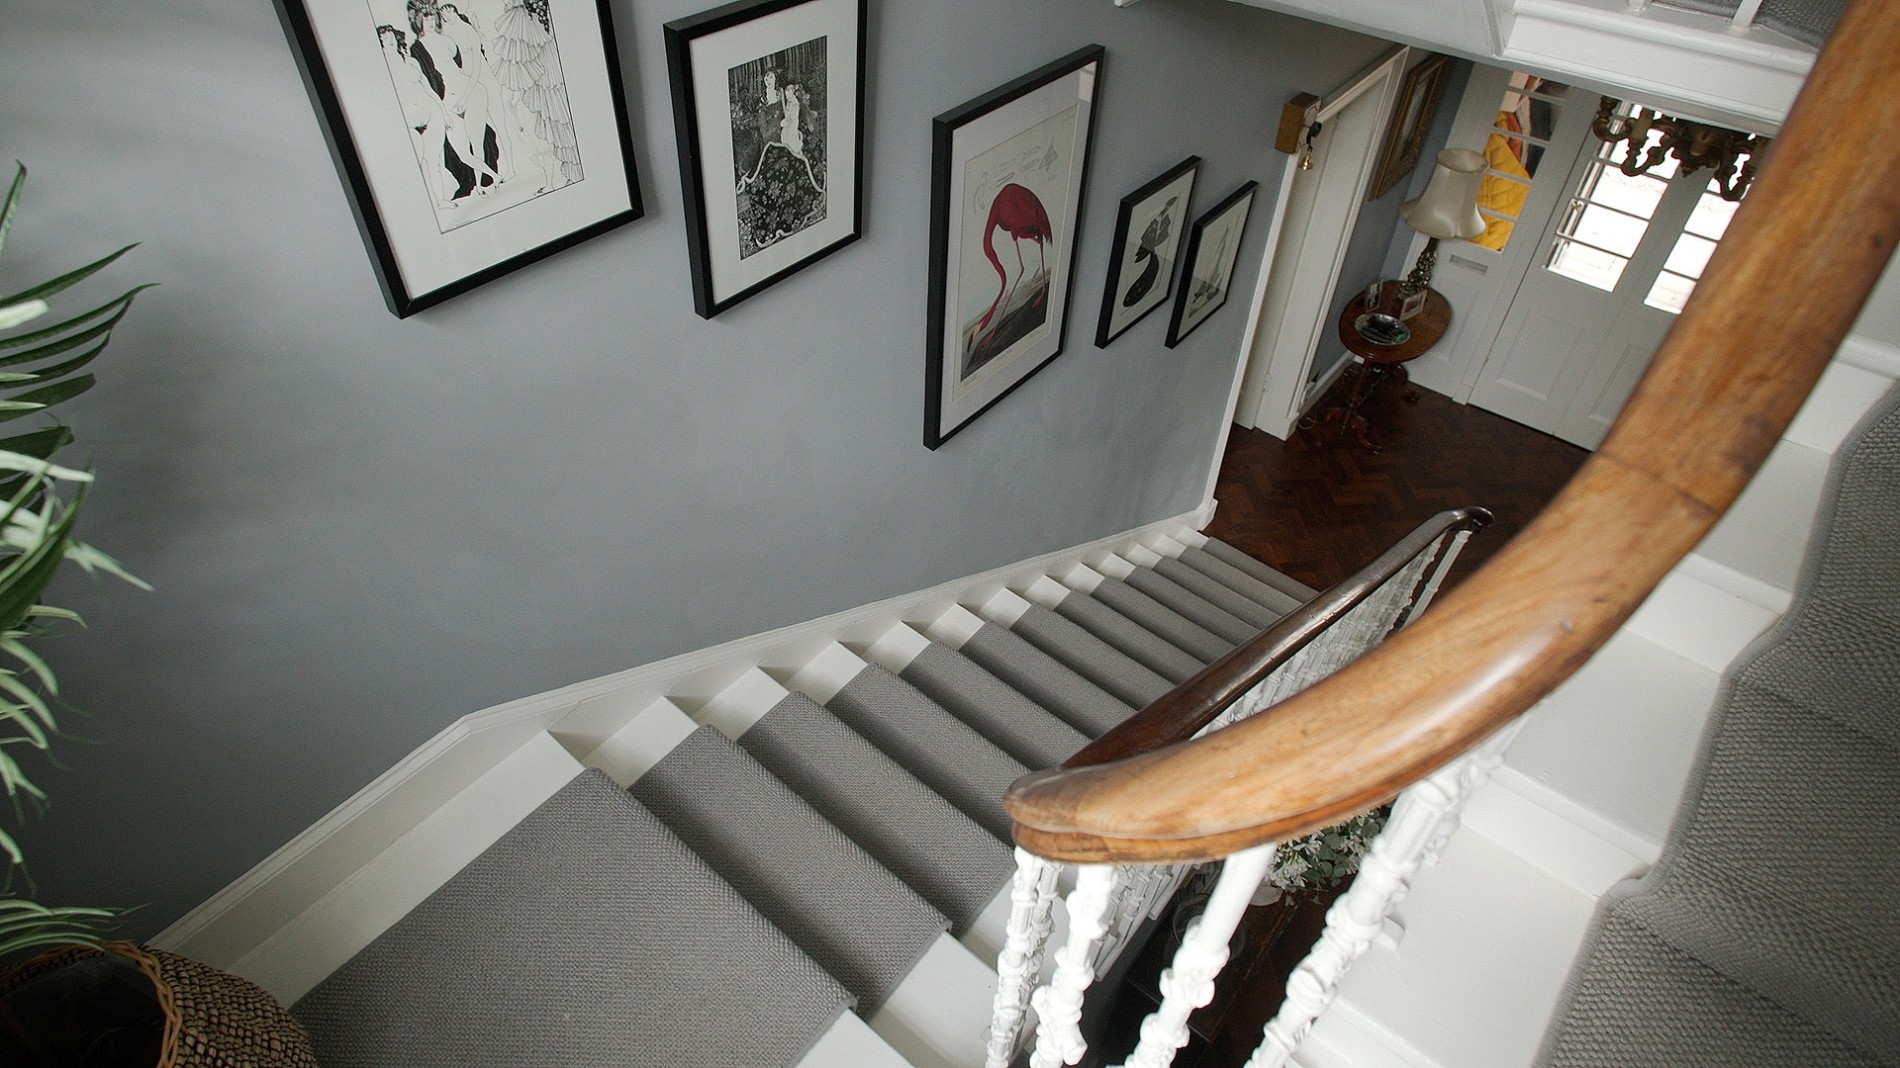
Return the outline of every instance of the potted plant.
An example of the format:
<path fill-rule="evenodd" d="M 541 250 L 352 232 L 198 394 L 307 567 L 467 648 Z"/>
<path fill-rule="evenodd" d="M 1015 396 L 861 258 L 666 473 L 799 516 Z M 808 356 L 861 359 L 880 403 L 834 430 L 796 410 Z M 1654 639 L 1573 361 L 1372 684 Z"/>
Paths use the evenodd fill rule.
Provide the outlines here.
<path fill-rule="evenodd" d="M 96 907 L 49 907 L 32 901 L 22 850 L 12 835 L 0 829 L 0 1061 L 11 1068 L 128 1066 L 166 1068 L 236 1064 L 314 1066 L 307 1039 L 283 1007 L 254 984 L 176 955 L 127 943 L 101 943 L 98 936 L 120 912 Z M 100 272 L 134 246 L 128 246 L 74 270 L 0 298 L 0 425 L 0 479 L 0 715 L 0 781 L 17 814 L 44 806 L 48 797 L 13 754 L 30 748 L 46 752 L 57 735 L 58 677 L 31 644 L 46 626 L 79 621 L 77 615 L 40 599 L 63 562 L 149 588 L 109 557 L 75 539 L 73 531 L 92 472 L 58 464 L 58 454 L 74 441 L 70 429 L 49 416 L 56 406 L 93 388 L 95 377 L 85 369 L 102 352 L 143 286 L 137 286 L 89 310 L 44 326 L 49 300 Z M 16 216 L 27 172 L 19 166 L 0 207 L 0 250 Z"/>

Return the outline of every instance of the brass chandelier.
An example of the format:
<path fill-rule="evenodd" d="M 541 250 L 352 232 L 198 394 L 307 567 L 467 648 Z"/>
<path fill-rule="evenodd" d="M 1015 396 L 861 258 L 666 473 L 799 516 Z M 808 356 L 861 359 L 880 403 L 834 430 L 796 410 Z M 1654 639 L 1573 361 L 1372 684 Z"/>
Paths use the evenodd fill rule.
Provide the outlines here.
<path fill-rule="evenodd" d="M 1626 175 L 1635 176 L 1652 170 L 1673 155 L 1680 165 L 1679 172 L 1688 175 L 1706 167 L 1714 169 L 1713 181 L 1723 200 L 1740 201 L 1755 177 L 1759 157 L 1766 151 L 1772 139 L 1671 116 L 1637 105 L 1628 115 L 1618 113 L 1624 102 L 1603 95 L 1591 128 L 1596 137 L 1609 144 L 1623 143 L 1623 160 L 1610 160 Z M 1646 145 L 1652 132 L 1660 134 L 1656 144 Z"/>

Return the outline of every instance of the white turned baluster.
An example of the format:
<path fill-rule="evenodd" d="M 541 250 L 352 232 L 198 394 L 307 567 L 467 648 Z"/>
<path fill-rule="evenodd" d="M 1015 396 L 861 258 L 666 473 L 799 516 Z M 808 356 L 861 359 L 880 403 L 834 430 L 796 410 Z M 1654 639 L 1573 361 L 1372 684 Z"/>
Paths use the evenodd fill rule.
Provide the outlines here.
<path fill-rule="evenodd" d="M 1052 910 L 1060 866 L 1018 848 L 1015 852 L 1018 867 L 1011 889 L 1011 911 L 1006 930 L 1006 941 L 997 961 L 998 983 L 989 1042 L 987 1046 L 985 1068 L 1006 1068 L 1013 1058 L 1029 1004 L 1030 993 L 1040 975 L 1045 946 L 1053 926 Z"/>
<path fill-rule="evenodd" d="M 1125 1064 L 1125 1068 L 1166 1068 L 1189 1039 L 1188 1020 L 1194 1011 L 1213 1000 L 1215 981 L 1228 959 L 1230 939 L 1269 867 L 1277 847 L 1271 844 L 1255 847 L 1229 856 L 1201 916 L 1191 923 L 1169 968 L 1162 974 L 1159 984 L 1163 997 L 1160 1007 L 1146 1018 L 1141 1026 L 1139 1043 Z"/>
<path fill-rule="evenodd" d="M 1468 799 L 1498 765 L 1518 726 L 1511 724 L 1462 757 L 1402 793 L 1382 833 L 1373 842 L 1352 886 L 1330 907 L 1321 939 L 1289 978 L 1283 1005 L 1266 1027 L 1262 1042 L 1245 1068 L 1284 1068 L 1321 1013 L 1330 1006 L 1348 969 L 1376 940 L 1390 911 L 1403 898 L 1417 872 L 1437 854 L 1458 824 L 1459 813 Z"/>
<path fill-rule="evenodd" d="M 1116 868 L 1108 865 L 1085 865 L 1078 867 L 1076 887 L 1065 900 L 1069 929 L 1067 942 L 1056 954 L 1056 970 L 1049 984 L 1039 987 L 1031 998 L 1038 1018 L 1036 1047 L 1030 1062 L 1031 1068 L 1056 1068 L 1077 1063 L 1087 1048 L 1079 1027 L 1083 997 L 1094 978 L 1091 947 L 1105 933 L 1117 879 Z"/>

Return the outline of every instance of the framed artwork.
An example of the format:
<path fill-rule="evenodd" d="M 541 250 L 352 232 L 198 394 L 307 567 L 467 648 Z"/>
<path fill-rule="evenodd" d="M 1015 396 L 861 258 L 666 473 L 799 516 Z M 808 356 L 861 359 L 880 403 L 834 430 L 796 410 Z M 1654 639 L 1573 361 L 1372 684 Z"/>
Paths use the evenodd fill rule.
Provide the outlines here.
<path fill-rule="evenodd" d="M 665 41 L 673 96 L 696 312 L 707 319 L 856 240 L 861 232 L 864 106 L 865 0 L 742 0 L 665 25 Z"/>
<path fill-rule="evenodd" d="M 608 0 L 279 0 L 277 6 L 391 311 L 402 318 L 639 217 L 643 214 Z"/>
<path fill-rule="evenodd" d="M 1166 345 L 1172 349 L 1224 304 L 1228 298 L 1238 251 L 1257 187 L 1257 182 L 1249 181 L 1194 222 L 1184 256 L 1185 268 L 1177 295 Z"/>
<path fill-rule="evenodd" d="M 933 126 L 933 171 L 927 357 L 925 446 L 936 448 L 1061 353 L 1064 344 L 1076 246 L 1095 118 L 1094 102 L 1105 52 L 1101 46 L 1088 46 L 935 118 Z"/>
<path fill-rule="evenodd" d="M 1406 76 L 1369 190 L 1368 200 L 1377 200 L 1411 172 L 1417 163 L 1425 137 L 1432 123 L 1450 69 L 1451 57 L 1442 54 L 1432 56 L 1411 69 Z"/>
<path fill-rule="evenodd" d="M 1118 214 L 1106 286 L 1095 343 L 1102 348 L 1148 313 L 1163 304 L 1170 293 L 1173 274 L 1185 229 L 1185 220 L 1201 157 L 1191 156 L 1122 199 Z"/>

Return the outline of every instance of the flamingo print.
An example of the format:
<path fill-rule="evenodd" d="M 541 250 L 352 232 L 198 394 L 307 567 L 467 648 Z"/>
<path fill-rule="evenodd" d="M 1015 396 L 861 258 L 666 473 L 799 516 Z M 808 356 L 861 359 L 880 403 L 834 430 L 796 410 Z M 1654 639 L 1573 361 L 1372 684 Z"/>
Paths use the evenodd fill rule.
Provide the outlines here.
<path fill-rule="evenodd" d="M 999 275 L 999 294 L 978 323 L 978 332 L 988 327 L 994 315 L 1014 288 L 992 244 L 993 233 L 1000 228 L 1010 235 L 1019 259 L 1018 283 L 1025 268 L 1019 241 L 1032 240 L 1037 244 L 1042 269 L 1047 270 L 1045 244 L 1053 240 L 1053 231 L 1047 212 L 1035 194 L 1019 184 L 1011 183 L 1002 187 L 992 202 L 983 233 L 983 250 Z"/>

